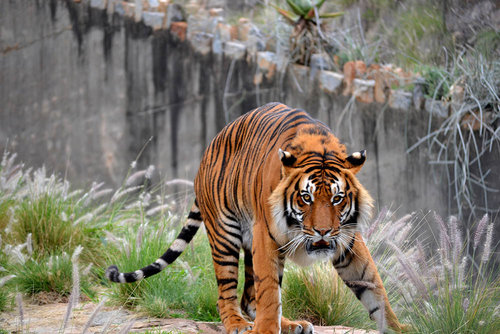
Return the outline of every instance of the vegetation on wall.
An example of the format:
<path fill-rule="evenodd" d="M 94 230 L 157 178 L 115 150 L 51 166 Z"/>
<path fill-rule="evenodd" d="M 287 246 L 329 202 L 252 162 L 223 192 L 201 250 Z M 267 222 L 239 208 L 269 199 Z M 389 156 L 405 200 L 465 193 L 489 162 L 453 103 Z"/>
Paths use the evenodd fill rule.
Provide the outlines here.
<path fill-rule="evenodd" d="M 475 3 L 461 1 L 437 2 L 427 0 L 398 2 L 388 1 L 336 1 L 321 3 L 326 11 L 341 11 L 345 14 L 336 20 L 321 21 L 321 34 L 312 35 L 317 41 L 314 45 L 321 44 L 321 48 L 310 47 L 309 54 L 320 54 L 323 62 L 339 71 L 345 70 L 344 65 L 352 61 L 363 61 L 368 69 L 373 64 L 392 63 L 392 67 L 401 66 L 404 70 L 393 71 L 396 77 L 401 73 L 411 76 L 415 82 L 398 87 L 412 91 L 418 96 L 421 92 L 428 102 L 419 106 L 434 115 L 429 123 L 427 135 L 414 143 L 410 143 L 409 152 L 422 145 L 427 145 L 430 163 L 445 171 L 449 188 L 449 211 L 454 212 L 469 225 L 485 212 L 495 216 L 500 212 L 491 203 L 491 199 L 500 189 L 493 189 L 488 182 L 489 171 L 482 169 L 481 160 L 495 148 L 500 146 L 498 127 L 500 123 L 500 33 L 488 19 L 494 20 L 494 5 L 486 1 Z M 282 34 L 291 32 L 276 30 L 276 39 L 284 41 Z M 285 44 L 291 56 L 294 51 L 293 43 Z M 467 15 L 478 17 L 474 22 Z M 287 60 L 293 62 L 294 58 L 290 56 Z"/>

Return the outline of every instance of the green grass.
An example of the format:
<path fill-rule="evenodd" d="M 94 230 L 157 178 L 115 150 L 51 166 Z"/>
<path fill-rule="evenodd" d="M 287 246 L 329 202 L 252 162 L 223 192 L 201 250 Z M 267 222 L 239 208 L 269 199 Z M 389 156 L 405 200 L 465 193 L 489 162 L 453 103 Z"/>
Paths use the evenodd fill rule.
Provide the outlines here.
<path fill-rule="evenodd" d="M 500 317 L 497 310 L 500 299 L 500 289 L 498 280 L 491 282 L 492 286 L 486 286 L 482 285 L 478 286 L 466 287 L 459 289 L 455 288 L 454 282 L 448 281 L 443 282 L 438 285 L 436 290 L 428 292 L 428 295 L 422 296 L 422 300 L 414 302 L 408 305 L 407 311 L 417 333 L 473 333 L 482 334 L 497 333 L 500 329 Z"/>
<path fill-rule="evenodd" d="M 212 263 L 210 250 L 206 236 L 201 233 L 193 239 L 194 252 L 189 247 L 179 259 L 161 273 L 140 282 L 131 284 L 111 284 L 111 297 L 116 304 L 133 306 L 151 316 L 164 317 L 187 317 L 198 320 L 209 321 L 218 321 L 219 317 L 216 309 L 217 295 L 217 288 Z M 132 271 L 145 266 L 156 260 L 168 247 L 174 235 L 170 233 L 170 239 L 156 235 L 157 229 L 148 227 L 144 232 L 144 240 L 138 249 L 134 232 L 128 234 L 127 244 L 130 245 L 130 255 L 119 253 L 109 262 L 115 264 L 123 271 Z"/>
<path fill-rule="evenodd" d="M 319 263 L 306 268 L 300 268 L 289 263 L 285 272 L 283 284 L 283 312 L 285 316 L 291 319 L 306 319 L 316 324 L 327 325 L 341 325 L 350 326 L 358 328 L 372 328 L 374 324 L 369 318 L 366 311 L 350 290 L 338 276 L 331 263 Z"/>
<path fill-rule="evenodd" d="M 493 223 L 488 223 L 489 218 L 484 216 L 474 231 L 465 231 L 460 228 L 461 224 L 454 217 L 444 220 L 435 214 L 433 220 L 428 217 L 418 221 L 415 216 L 407 216 L 394 221 L 390 212 L 382 211 L 372 227 L 367 232 L 368 245 L 371 250 L 387 289 L 392 305 L 402 322 L 411 324 L 417 333 L 497 333 L 500 329 L 500 289 L 499 270 L 494 264 L 491 255 Z M 435 241 L 424 238 L 425 224 L 439 228 Z"/>
<path fill-rule="evenodd" d="M 72 290 L 73 285 L 72 274 L 72 262 L 70 257 L 66 254 L 60 254 L 34 260 L 28 260 L 22 266 L 16 265 L 11 266 L 7 269 L 17 276 L 11 282 L 16 285 L 19 291 L 29 295 L 34 295 L 41 292 L 55 292 L 62 296 L 69 296 Z M 95 292 L 92 288 L 91 277 L 87 275 L 80 278 L 80 289 L 83 294 L 91 298 L 95 296 Z"/>
<path fill-rule="evenodd" d="M 53 254 L 65 252 L 72 253 L 79 244 L 84 247 L 83 258 L 94 261 L 98 263 L 102 263 L 103 254 L 99 251 L 101 243 L 96 232 L 93 228 L 84 224 L 75 223 L 80 216 L 78 212 L 80 208 L 74 204 L 71 200 L 65 200 L 60 194 L 54 194 L 48 193 L 34 198 L 27 198 L 18 204 L 14 212 L 14 218 L 17 223 L 13 225 L 12 232 L 12 236 L 8 240 L 13 243 L 24 242 L 27 238 L 28 234 L 32 234 L 33 252 L 37 258 L 43 258 Z"/>
<path fill-rule="evenodd" d="M 433 66 L 420 66 L 415 68 L 421 75 L 424 80 L 423 87 L 425 96 L 434 100 L 441 100 L 449 96 L 450 87 L 452 84 L 451 79 L 449 73 L 445 69 Z"/>
<path fill-rule="evenodd" d="M 0 289 L 0 312 L 6 311 L 11 305 L 13 300 L 10 295 L 9 292 L 6 287 L 2 287 L 4 288 Z"/>
<path fill-rule="evenodd" d="M 449 49 L 453 48 L 451 37 L 446 32 L 446 28 L 441 13 L 435 4 L 428 1 L 423 4 L 416 4 L 404 11 L 397 17 L 398 23 L 390 35 L 390 40 L 395 50 L 397 50 L 396 57 L 399 63 L 405 65 L 409 65 L 417 63 L 436 64 L 442 63 L 443 51 L 443 45 Z"/>

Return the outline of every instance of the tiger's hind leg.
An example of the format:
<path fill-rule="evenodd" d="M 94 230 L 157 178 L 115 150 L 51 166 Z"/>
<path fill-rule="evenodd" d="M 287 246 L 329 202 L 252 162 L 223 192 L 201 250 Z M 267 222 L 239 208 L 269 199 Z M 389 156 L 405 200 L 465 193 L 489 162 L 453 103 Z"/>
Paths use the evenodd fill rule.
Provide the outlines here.
<path fill-rule="evenodd" d="M 371 319 L 376 321 L 378 329 L 382 333 L 386 333 L 387 326 L 398 332 L 410 330 L 409 326 L 401 324 L 398 320 L 389 303 L 385 288 L 376 268 L 375 264 L 359 232 L 356 232 L 350 241 L 349 247 L 350 251 L 346 251 L 333 259 L 333 264 L 339 275 L 345 283 L 353 292 L 367 310 Z"/>
<path fill-rule="evenodd" d="M 217 281 L 219 298 L 217 304 L 221 320 L 228 334 L 240 334 L 252 328 L 252 324 L 243 318 L 238 302 L 237 295 L 238 271 L 239 252 L 241 247 L 241 238 L 238 238 L 236 231 L 229 231 L 236 227 L 236 223 L 232 221 L 226 224 L 222 223 L 213 225 L 205 220 L 205 224 L 211 247 L 214 267 Z"/>

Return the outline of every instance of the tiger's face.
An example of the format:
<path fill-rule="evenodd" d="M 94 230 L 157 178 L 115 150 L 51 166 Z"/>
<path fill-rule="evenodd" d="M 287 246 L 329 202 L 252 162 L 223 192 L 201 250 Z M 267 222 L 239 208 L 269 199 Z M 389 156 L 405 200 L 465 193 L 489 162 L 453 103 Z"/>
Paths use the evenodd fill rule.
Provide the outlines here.
<path fill-rule="evenodd" d="M 357 180 L 354 174 L 359 171 L 365 160 L 365 151 L 357 152 L 346 158 L 339 157 L 337 154 L 325 152 L 318 153 L 309 151 L 305 154 L 299 155 L 280 150 L 279 155 L 283 165 L 281 181 L 271 196 L 270 200 L 272 207 L 274 219 L 280 234 L 281 251 L 289 258 L 300 264 L 307 264 L 319 259 L 332 257 L 339 251 L 348 250 L 356 229 L 358 220 L 366 218 L 370 215 L 371 207 L 371 198 Z"/>

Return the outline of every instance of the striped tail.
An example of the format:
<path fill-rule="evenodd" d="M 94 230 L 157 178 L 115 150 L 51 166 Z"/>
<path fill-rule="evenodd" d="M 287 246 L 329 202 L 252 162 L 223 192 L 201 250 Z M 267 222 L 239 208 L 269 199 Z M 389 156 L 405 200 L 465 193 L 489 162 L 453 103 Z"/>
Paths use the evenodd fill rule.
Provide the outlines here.
<path fill-rule="evenodd" d="M 150 265 L 136 271 L 127 273 L 121 273 L 116 265 L 112 265 L 108 267 L 105 274 L 110 281 L 118 283 L 128 283 L 138 281 L 161 272 L 166 266 L 174 262 L 185 249 L 187 245 L 192 239 L 198 230 L 202 222 L 201 214 L 195 201 L 188 216 L 188 220 L 175 240 L 163 255 Z"/>

